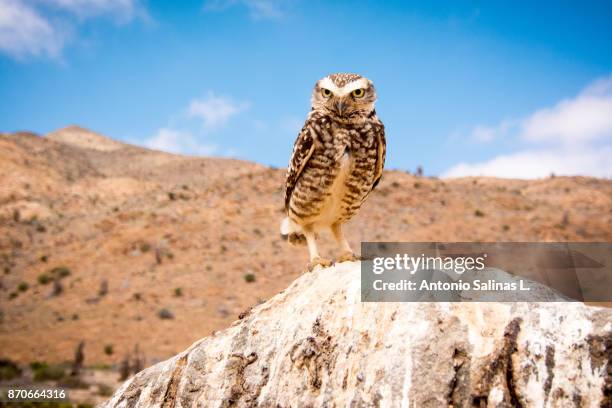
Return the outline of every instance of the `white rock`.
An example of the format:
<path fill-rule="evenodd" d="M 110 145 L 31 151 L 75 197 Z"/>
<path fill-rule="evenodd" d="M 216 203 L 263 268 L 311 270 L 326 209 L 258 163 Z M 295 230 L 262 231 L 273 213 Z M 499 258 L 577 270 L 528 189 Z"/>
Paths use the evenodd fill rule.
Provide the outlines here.
<path fill-rule="evenodd" d="M 495 406 L 549 407 L 580 406 L 589 407 L 610 406 L 612 343 L 612 310 L 568 303 L 360 303 L 360 263 L 345 263 L 301 276 L 283 292 L 257 307 L 229 328 L 199 341 L 180 354 L 143 371 L 127 381 L 103 407 L 224 407 L 228 406 L 295 407 L 360 407 L 365 406 L 398 407 Z"/>

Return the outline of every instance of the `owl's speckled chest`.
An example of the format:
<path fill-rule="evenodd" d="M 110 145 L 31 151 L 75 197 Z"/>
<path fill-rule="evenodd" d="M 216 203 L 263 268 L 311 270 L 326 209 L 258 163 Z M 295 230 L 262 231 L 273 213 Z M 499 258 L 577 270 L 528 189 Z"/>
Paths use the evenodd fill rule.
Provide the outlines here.
<path fill-rule="evenodd" d="M 302 224 L 306 222 L 318 226 L 328 226 L 334 223 L 348 220 L 356 213 L 365 198 L 373 188 L 376 172 L 376 162 L 378 153 L 377 122 L 367 120 L 358 124 L 338 123 L 326 117 L 312 118 L 310 125 L 312 131 L 316 136 L 315 147 L 302 176 L 296 185 L 292 199 L 292 218 L 298 218 Z"/>

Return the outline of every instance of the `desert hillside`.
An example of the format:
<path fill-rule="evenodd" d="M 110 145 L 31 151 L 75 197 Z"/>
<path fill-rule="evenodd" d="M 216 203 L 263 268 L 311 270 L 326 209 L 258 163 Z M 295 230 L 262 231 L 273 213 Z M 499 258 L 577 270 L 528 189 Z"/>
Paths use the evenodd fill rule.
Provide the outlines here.
<path fill-rule="evenodd" d="M 239 160 L 177 156 L 121 143 L 74 125 L 43 137 L 29 133 L 0 135 L 0 345 L 0 356 L 25 364 L 37 360 L 57 362 L 71 359 L 78 342 L 85 341 L 85 364 L 116 364 L 137 345 L 150 364 L 178 353 L 194 341 L 228 325 L 244 311 L 284 289 L 300 272 L 308 259 L 305 248 L 291 248 L 279 238 L 278 225 L 283 213 L 282 185 L 285 171 Z M 533 181 L 472 178 L 449 180 L 416 177 L 400 171 L 386 171 L 381 184 L 346 230 L 356 248 L 361 240 L 444 241 L 612 241 L 612 181 L 578 177 L 559 177 Z M 333 247 L 328 239 L 321 244 L 325 254 Z"/>

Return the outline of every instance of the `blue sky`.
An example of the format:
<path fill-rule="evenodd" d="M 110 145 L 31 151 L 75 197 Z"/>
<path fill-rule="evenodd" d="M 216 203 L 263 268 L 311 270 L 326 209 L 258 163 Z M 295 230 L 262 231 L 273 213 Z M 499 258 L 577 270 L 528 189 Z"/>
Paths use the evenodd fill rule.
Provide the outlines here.
<path fill-rule="evenodd" d="M 389 168 L 412 170 L 421 164 L 429 175 L 459 176 L 476 174 L 528 178 L 557 174 L 581 174 L 612 178 L 612 2 L 475 2 L 461 1 L 401 2 L 229 0 L 167 2 L 126 0 L 0 0 L 0 131 L 30 130 L 43 134 L 74 123 L 124 141 L 186 154 L 232 156 L 280 167 L 286 167 L 294 140 L 308 111 L 310 93 L 316 80 L 332 72 L 356 72 L 373 79 L 379 95 L 377 110 L 387 129 Z"/>

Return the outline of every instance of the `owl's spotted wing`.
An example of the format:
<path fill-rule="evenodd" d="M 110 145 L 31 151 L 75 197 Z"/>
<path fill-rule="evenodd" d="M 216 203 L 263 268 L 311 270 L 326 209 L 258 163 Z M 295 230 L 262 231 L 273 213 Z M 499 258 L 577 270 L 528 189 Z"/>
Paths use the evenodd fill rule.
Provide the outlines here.
<path fill-rule="evenodd" d="M 372 190 L 377 186 L 382 176 L 383 172 L 386 154 L 386 143 L 384 126 L 381 122 L 380 125 L 375 128 L 375 130 L 377 141 L 377 152 L 376 169 L 374 181 L 372 188 Z"/>
<path fill-rule="evenodd" d="M 308 126 L 304 126 L 302 129 L 295 142 L 291 159 L 287 171 L 285 195 L 285 207 L 288 211 L 292 194 L 296 184 L 305 166 L 313 153 L 315 146 L 315 141 Z"/>

